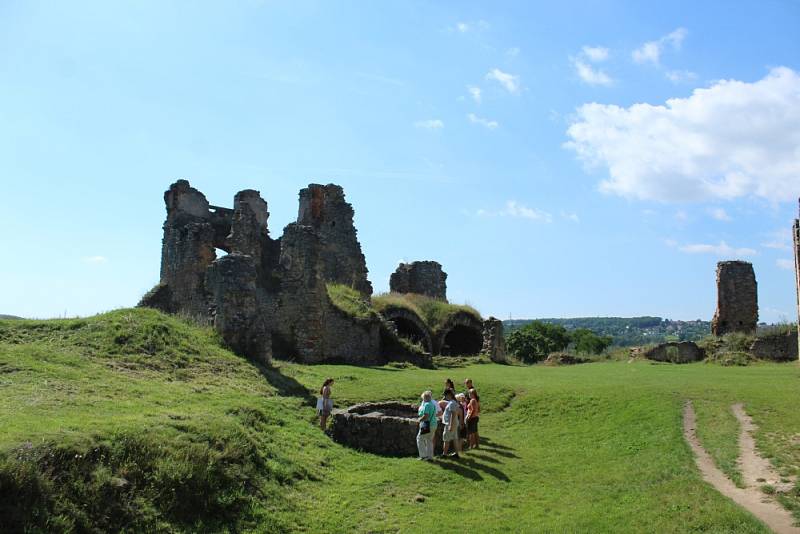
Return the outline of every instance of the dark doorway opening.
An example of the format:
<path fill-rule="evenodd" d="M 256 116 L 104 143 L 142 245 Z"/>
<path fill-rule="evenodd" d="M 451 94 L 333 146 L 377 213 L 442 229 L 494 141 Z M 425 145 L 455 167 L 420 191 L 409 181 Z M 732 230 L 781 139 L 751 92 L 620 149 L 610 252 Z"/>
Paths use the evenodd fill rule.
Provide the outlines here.
<path fill-rule="evenodd" d="M 389 320 L 394 324 L 397 331 L 398 336 L 421 346 L 425 351 L 430 352 L 430 348 L 424 332 L 412 321 L 400 317 L 396 317 Z"/>
<path fill-rule="evenodd" d="M 450 330 L 445 336 L 441 352 L 444 355 L 454 356 L 459 355 L 473 355 L 477 354 L 481 351 L 483 343 L 482 333 L 474 328 L 466 325 L 457 325 Z"/>

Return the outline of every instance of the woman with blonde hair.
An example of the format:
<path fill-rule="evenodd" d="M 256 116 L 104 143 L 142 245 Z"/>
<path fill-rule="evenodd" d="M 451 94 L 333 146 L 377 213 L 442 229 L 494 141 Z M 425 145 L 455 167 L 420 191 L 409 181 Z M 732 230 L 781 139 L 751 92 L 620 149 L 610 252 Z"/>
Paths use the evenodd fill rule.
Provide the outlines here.
<path fill-rule="evenodd" d="M 421 403 L 418 409 L 418 420 L 419 428 L 416 440 L 419 454 L 419 459 L 429 461 L 433 461 L 433 437 L 436 432 L 437 423 L 435 403 L 432 400 L 432 393 L 429 389 L 421 394 Z"/>

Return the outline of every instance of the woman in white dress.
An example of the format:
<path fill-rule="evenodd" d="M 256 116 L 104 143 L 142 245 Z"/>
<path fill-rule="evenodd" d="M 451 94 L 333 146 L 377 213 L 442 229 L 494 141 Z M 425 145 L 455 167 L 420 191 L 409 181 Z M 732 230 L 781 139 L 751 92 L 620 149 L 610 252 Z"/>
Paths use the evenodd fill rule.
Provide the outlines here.
<path fill-rule="evenodd" d="M 327 420 L 330 415 L 333 408 L 333 401 L 331 397 L 331 386 L 334 382 L 333 378 L 327 378 L 324 382 L 320 390 L 320 396 L 317 401 L 317 412 L 320 419 L 320 428 L 324 431 L 326 428 Z"/>

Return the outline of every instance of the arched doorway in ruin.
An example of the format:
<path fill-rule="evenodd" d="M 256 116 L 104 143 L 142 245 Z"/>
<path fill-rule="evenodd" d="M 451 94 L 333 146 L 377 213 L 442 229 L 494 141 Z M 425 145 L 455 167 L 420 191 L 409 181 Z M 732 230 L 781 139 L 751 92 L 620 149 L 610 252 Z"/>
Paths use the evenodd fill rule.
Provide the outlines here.
<path fill-rule="evenodd" d="M 381 311 L 381 315 L 394 326 L 398 337 L 405 339 L 422 347 L 425 352 L 431 352 L 432 348 L 432 339 L 428 328 L 419 316 L 412 311 L 404 308 L 391 306 Z"/>
<path fill-rule="evenodd" d="M 442 355 L 448 356 L 465 355 L 474 355 L 480 353 L 483 347 L 483 323 L 471 314 L 464 312 L 458 312 L 449 318 L 439 332 L 437 338 L 438 352 Z"/>

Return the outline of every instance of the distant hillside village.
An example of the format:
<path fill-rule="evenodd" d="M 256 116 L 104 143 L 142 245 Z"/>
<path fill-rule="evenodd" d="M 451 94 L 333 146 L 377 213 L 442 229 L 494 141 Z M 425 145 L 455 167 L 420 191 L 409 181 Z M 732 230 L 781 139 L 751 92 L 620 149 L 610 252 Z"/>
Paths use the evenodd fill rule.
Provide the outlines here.
<path fill-rule="evenodd" d="M 613 346 L 632 346 L 673 341 L 696 341 L 702 339 L 711 333 L 711 322 L 699 320 L 688 321 L 664 319 L 660 317 L 648 316 L 630 318 L 608 317 L 561 318 L 515 319 L 502 321 L 506 335 L 535 320 L 547 323 L 562 325 L 568 330 L 583 328 L 591 330 L 598 335 L 613 337 Z"/>

